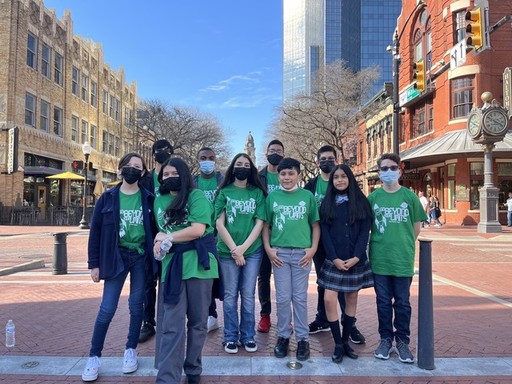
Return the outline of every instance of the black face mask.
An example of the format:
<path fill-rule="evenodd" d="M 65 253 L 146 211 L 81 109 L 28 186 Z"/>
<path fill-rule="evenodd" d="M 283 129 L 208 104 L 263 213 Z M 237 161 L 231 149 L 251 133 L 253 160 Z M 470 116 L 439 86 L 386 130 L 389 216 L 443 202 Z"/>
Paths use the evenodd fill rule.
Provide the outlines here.
<path fill-rule="evenodd" d="M 246 180 L 249 176 L 251 172 L 251 170 L 250 168 L 240 167 L 234 167 L 233 172 L 235 178 L 241 181 L 242 181 Z"/>
<path fill-rule="evenodd" d="M 166 162 L 170 157 L 170 153 L 165 151 L 163 152 L 158 152 L 154 154 L 156 162 L 160 164 L 162 164 Z"/>
<path fill-rule="evenodd" d="M 124 180 L 129 184 L 133 184 L 139 181 L 142 175 L 142 170 L 132 167 L 123 167 L 121 171 L 121 175 L 122 175 Z"/>
<path fill-rule="evenodd" d="M 179 191 L 181 188 L 181 181 L 180 177 L 169 177 L 161 182 L 159 189 L 160 194 L 165 195 L 163 194 L 168 194 L 172 191 Z"/>
<path fill-rule="evenodd" d="M 335 161 L 331 160 L 321 160 L 319 164 L 320 169 L 325 173 L 330 173 L 335 166 Z"/>
<path fill-rule="evenodd" d="M 279 163 L 283 158 L 284 157 L 276 153 L 274 153 L 272 154 L 267 156 L 267 159 L 270 164 L 274 166 L 277 166 Z"/>

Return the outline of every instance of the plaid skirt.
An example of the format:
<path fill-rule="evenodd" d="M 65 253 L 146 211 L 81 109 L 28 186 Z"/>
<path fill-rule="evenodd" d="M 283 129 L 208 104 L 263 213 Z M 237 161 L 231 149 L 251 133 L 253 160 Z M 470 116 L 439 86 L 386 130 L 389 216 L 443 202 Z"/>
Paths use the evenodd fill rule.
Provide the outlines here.
<path fill-rule="evenodd" d="M 368 261 L 361 265 L 358 264 L 347 271 L 338 270 L 331 260 L 326 259 L 318 275 L 317 284 L 322 288 L 338 292 L 351 292 L 358 291 L 365 288 L 373 287 L 374 283 L 373 278 L 373 274 L 370 268 Z"/>

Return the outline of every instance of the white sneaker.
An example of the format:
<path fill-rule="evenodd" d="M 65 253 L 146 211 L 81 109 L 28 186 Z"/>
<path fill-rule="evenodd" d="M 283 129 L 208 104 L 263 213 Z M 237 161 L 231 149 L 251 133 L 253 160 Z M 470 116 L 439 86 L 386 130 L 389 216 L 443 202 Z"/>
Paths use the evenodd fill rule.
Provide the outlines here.
<path fill-rule="evenodd" d="M 82 374 L 82 380 L 85 382 L 94 381 L 98 378 L 99 368 L 101 364 L 100 360 L 97 356 L 93 356 L 88 358 L 88 360 L 85 368 Z"/>
<path fill-rule="evenodd" d="M 126 373 L 124 374 L 135 372 L 138 368 L 138 364 L 137 353 L 135 349 L 130 348 L 125 350 L 124 354 L 123 367 L 123 373 Z"/>
<path fill-rule="evenodd" d="M 219 328 L 218 319 L 212 316 L 208 316 L 207 323 L 207 333 L 208 333 Z"/>

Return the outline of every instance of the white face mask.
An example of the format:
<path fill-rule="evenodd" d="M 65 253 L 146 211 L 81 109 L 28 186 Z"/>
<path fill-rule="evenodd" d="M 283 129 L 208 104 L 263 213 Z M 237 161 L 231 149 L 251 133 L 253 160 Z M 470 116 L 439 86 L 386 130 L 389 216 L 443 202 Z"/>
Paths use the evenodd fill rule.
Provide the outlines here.
<path fill-rule="evenodd" d="M 390 170 L 386 171 L 380 171 L 379 175 L 382 182 L 387 185 L 392 185 L 396 183 L 399 180 L 400 176 L 400 172 L 399 170 L 395 171 Z"/>
<path fill-rule="evenodd" d="M 296 185 L 289 189 L 287 189 L 281 186 L 280 187 L 282 190 L 290 192 L 294 191 L 298 189 L 298 184 L 296 184 Z"/>

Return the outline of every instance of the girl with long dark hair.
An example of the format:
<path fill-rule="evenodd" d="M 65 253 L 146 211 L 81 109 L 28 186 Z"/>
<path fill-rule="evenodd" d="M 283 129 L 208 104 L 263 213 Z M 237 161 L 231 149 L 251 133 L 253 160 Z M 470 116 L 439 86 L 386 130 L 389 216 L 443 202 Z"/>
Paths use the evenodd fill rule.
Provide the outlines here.
<path fill-rule="evenodd" d="M 254 339 L 255 331 L 255 288 L 262 257 L 262 249 L 261 230 L 266 219 L 265 210 L 265 202 L 266 192 L 259 179 L 257 170 L 249 156 L 243 153 L 239 153 L 233 159 L 226 172 L 224 180 L 219 188 L 215 201 L 215 207 L 216 227 L 218 231 L 218 240 L 217 245 L 224 288 L 224 300 L 223 304 L 224 318 L 224 350 L 228 353 L 237 353 L 239 342 L 247 352 L 257 352 L 257 345 Z M 238 316 L 238 299 L 239 295 L 241 300 L 240 320 Z"/>
<path fill-rule="evenodd" d="M 320 208 L 321 237 L 326 253 L 326 257 L 318 278 L 318 285 L 325 289 L 324 299 L 327 317 L 335 343 L 335 349 L 331 359 L 337 363 L 341 363 L 344 354 L 353 359 L 358 357 L 348 343 L 355 319 L 357 304 L 358 290 L 373 286 L 373 280 L 366 253 L 372 216 L 370 206 L 367 199 L 361 191 L 351 170 L 348 166 L 342 164 L 336 166 L 331 172 L 325 196 Z M 341 333 L 337 309 L 338 301 L 338 292 L 343 292 L 345 297 L 345 313 L 343 313 L 343 333 Z"/>

